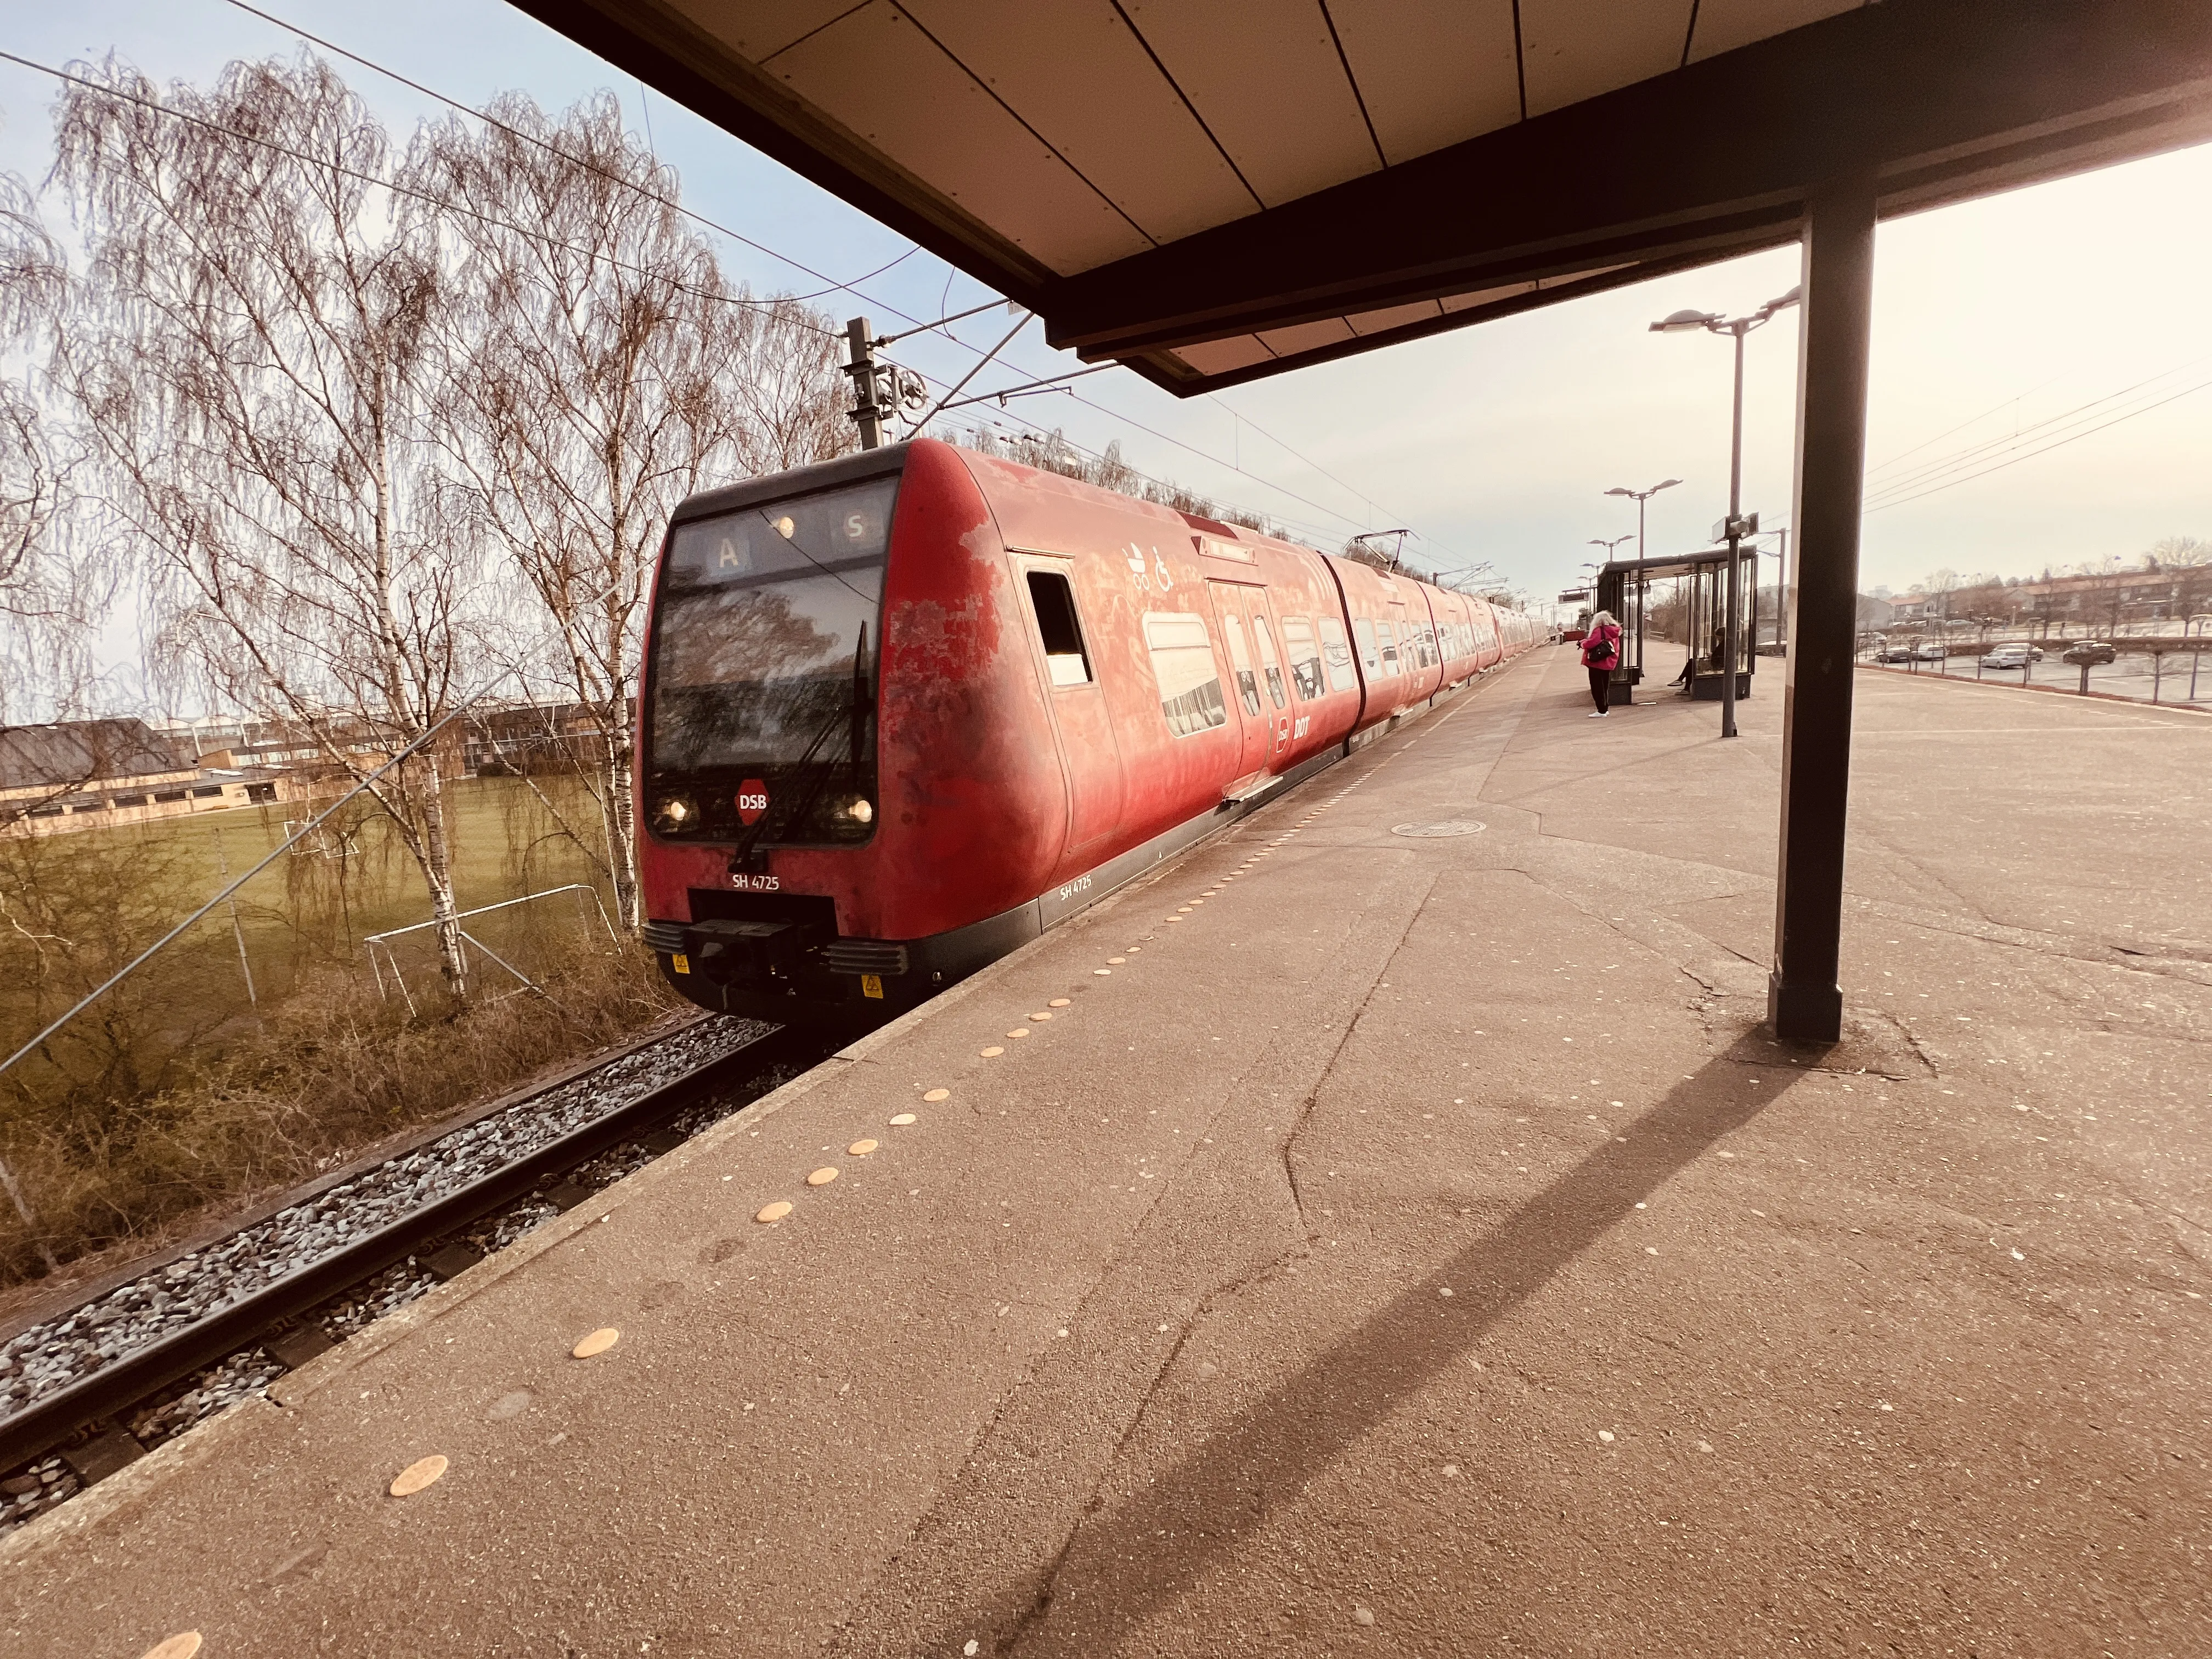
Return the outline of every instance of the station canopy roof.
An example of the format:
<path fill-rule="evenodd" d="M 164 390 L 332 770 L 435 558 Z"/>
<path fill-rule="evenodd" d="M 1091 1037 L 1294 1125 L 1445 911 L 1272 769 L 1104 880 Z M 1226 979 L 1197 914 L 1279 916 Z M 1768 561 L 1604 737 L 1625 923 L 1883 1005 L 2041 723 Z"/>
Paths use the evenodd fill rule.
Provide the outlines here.
<path fill-rule="evenodd" d="M 1613 577 L 1639 577 L 1649 581 L 1717 570 L 1724 572 L 1729 552 L 1725 545 L 1679 554 L 1659 556 L 1644 559 L 1607 562 L 1597 573 L 1600 582 Z M 1739 563 L 1755 562 L 1759 551 L 1747 542 L 1738 554 Z"/>
<path fill-rule="evenodd" d="M 1887 215 L 2212 138 L 2212 4 L 2204 0 L 517 0 L 517 4 L 1042 316 L 1052 343 L 1127 365 L 1173 391 L 1197 392 L 1794 240 L 1808 193 L 1828 179 L 1872 172 Z"/>

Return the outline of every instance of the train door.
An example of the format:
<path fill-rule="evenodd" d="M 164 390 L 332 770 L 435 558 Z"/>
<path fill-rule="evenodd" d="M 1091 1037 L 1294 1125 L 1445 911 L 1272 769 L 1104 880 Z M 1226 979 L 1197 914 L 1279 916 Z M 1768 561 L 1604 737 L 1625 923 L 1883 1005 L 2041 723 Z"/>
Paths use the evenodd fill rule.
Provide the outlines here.
<path fill-rule="evenodd" d="M 1287 678 L 1276 644 L 1274 629 L 1262 590 L 1250 591 L 1251 619 L 1262 685 L 1267 698 L 1264 712 L 1271 730 L 1267 761 L 1270 770 L 1276 769 L 1291 748 L 1293 715 L 1290 708 Z"/>
<path fill-rule="evenodd" d="M 1021 561 L 1026 592 L 1046 666 L 1051 706 L 1062 750 L 1063 771 L 1067 782 L 1069 813 L 1065 853 L 1072 858 L 1111 836 L 1122 823 L 1125 787 L 1123 769 L 1091 642 L 1083 627 L 1073 585 L 1072 562 L 1028 557 Z"/>
<path fill-rule="evenodd" d="M 1245 595 L 1252 591 L 1236 585 L 1209 582 L 1229 653 L 1233 682 L 1228 700 L 1236 714 L 1242 735 L 1237 778 L 1230 787 L 1232 791 L 1257 779 L 1266 771 L 1271 747 L 1271 722 L 1264 713 L 1264 698 L 1247 629 Z"/>

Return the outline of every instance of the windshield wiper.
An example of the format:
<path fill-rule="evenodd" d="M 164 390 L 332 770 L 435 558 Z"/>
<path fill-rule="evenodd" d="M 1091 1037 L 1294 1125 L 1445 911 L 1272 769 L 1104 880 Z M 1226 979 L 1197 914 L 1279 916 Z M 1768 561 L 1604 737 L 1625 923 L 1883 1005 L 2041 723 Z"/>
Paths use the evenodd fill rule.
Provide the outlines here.
<path fill-rule="evenodd" d="M 854 675 L 849 697 L 813 734 L 798 762 L 781 781 L 786 786 L 803 781 L 805 787 L 795 805 L 779 813 L 772 807 L 741 836 L 728 860 L 732 874 L 750 866 L 773 827 L 781 835 L 805 822 L 838 762 L 834 756 L 816 761 L 815 755 L 842 720 L 848 727 L 849 763 L 857 779 L 863 756 L 865 715 L 869 710 L 866 662 L 866 623 L 861 623 L 856 640 Z"/>

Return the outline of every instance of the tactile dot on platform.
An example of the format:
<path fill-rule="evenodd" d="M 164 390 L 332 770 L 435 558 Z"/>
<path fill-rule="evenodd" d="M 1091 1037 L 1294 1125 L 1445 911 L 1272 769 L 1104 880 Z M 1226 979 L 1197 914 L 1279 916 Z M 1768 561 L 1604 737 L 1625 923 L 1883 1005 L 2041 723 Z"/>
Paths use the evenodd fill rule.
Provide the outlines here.
<path fill-rule="evenodd" d="M 794 1206 L 787 1200 L 776 1200 L 763 1207 L 755 1216 L 756 1222 L 764 1224 L 774 1224 L 791 1214 Z"/>
<path fill-rule="evenodd" d="M 1092 970 L 1095 976 L 1110 976 L 1111 972 L 1110 969 L 1101 968 Z"/>
<path fill-rule="evenodd" d="M 1179 914 L 1188 914 L 1192 908 L 1190 905 L 1185 905 L 1179 908 Z"/>
<path fill-rule="evenodd" d="M 1002 1046 L 994 1045 L 985 1048 L 980 1051 L 981 1056 L 986 1058 L 997 1057 L 1004 1054 L 1005 1050 Z"/>
<path fill-rule="evenodd" d="M 1171 915 L 1164 919 L 1170 923 L 1178 923 L 1184 919 L 1180 915 Z"/>
<path fill-rule="evenodd" d="M 878 1150 L 879 1143 L 874 1139 L 863 1139 L 852 1143 L 848 1147 L 848 1155 L 865 1158 Z"/>
<path fill-rule="evenodd" d="M 439 1480 L 449 1467 L 448 1460 L 441 1455 L 432 1455 L 410 1464 L 396 1477 L 388 1489 L 392 1497 L 408 1497 L 422 1491 Z"/>
<path fill-rule="evenodd" d="M 824 1186 L 838 1178 L 839 1171 L 835 1166 L 825 1166 L 813 1170 L 805 1177 L 806 1184 L 812 1187 Z"/>
<path fill-rule="evenodd" d="M 1026 1028 L 1019 1028 L 1007 1031 L 1006 1036 L 1011 1039 L 1025 1038 L 1030 1033 Z"/>
<path fill-rule="evenodd" d="M 921 1097 L 926 1103 L 935 1103 L 948 1099 L 951 1092 L 949 1089 L 940 1087 L 932 1089 L 925 1092 Z"/>
<path fill-rule="evenodd" d="M 1108 958 L 1109 964 L 1120 965 L 1126 963 L 1126 957 L 1118 956 Z"/>
<path fill-rule="evenodd" d="M 1072 1005 L 1072 999 L 1066 998 L 1051 999 L 1047 1005 L 1050 1008 L 1060 1008 Z"/>
<path fill-rule="evenodd" d="M 203 1639 L 199 1632 L 191 1631 L 171 1636 L 157 1644 L 143 1656 L 143 1659 L 191 1659 L 200 1650 Z"/>
<path fill-rule="evenodd" d="M 1030 1021 L 1038 1023 L 1048 1021 L 1054 1017 L 1048 1012 L 1034 1012 L 1027 1017 Z"/>
<path fill-rule="evenodd" d="M 619 1331 L 614 1328 L 601 1328 L 592 1332 L 577 1343 L 572 1350 L 572 1357 L 580 1359 L 592 1357 L 605 1352 L 614 1346 L 619 1340 Z"/>
<path fill-rule="evenodd" d="M 901 1113 L 892 1116 L 888 1121 L 891 1126 L 902 1127 L 913 1124 L 916 1120 L 913 1113 Z"/>

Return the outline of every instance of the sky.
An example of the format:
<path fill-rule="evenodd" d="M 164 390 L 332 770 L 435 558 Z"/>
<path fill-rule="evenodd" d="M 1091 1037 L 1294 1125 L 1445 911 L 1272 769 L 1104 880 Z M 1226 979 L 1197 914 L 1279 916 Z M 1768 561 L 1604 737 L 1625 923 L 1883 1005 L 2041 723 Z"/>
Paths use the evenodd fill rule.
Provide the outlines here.
<path fill-rule="evenodd" d="M 2202 299 L 2212 262 L 2212 145 L 1885 223 L 1879 234 L 1862 588 L 1908 589 L 1934 569 L 2014 575 L 2136 557 L 2161 537 L 2212 537 L 2212 313 Z M 1096 452 L 1115 439 L 1136 468 L 1275 519 L 1297 536 L 1333 550 L 1354 532 L 1410 526 L 1409 559 L 1445 571 L 1486 562 L 1510 585 L 1545 602 L 1602 552 L 1590 542 L 1634 532 L 1635 506 L 1603 492 L 1682 479 L 1649 504 L 1650 552 L 1700 547 L 1727 505 L 1730 352 L 1720 337 L 1650 334 L 1647 323 L 1682 307 L 1740 314 L 1787 290 L 1800 276 L 1795 250 L 1778 250 L 1185 401 L 1116 368 L 1010 409 Z M 268 0 L 271 14 L 466 105 L 518 89 L 554 109 L 605 88 L 682 179 L 685 204 L 760 246 L 715 237 L 725 266 L 763 292 L 805 293 L 891 267 L 813 303 L 891 331 L 994 299 L 975 281 L 498 0 L 382 0 L 374 9 L 329 0 Z M 72 0 L 71 5 L 15 9 L 0 27 L 0 51 L 52 66 L 116 53 L 156 79 L 209 82 L 231 58 L 291 55 L 299 37 L 224 0 Z M 1743 500 L 1769 526 L 1787 522 L 1791 474 L 1796 316 L 1787 311 L 1748 340 Z M 0 61 L 0 167 L 38 183 L 51 163 L 52 80 Z M 996 308 L 951 328 L 969 347 L 925 336 L 890 354 L 945 382 L 963 375 L 1013 321 Z M 355 64 L 343 73 L 396 134 L 446 112 L 432 100 Z M 1082 366 L 1047 347 L 1032 322 L 976 390 Z"/>

